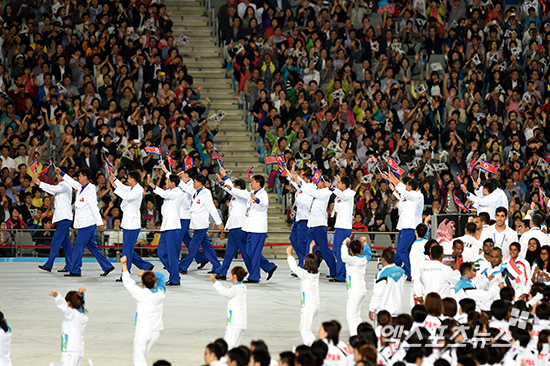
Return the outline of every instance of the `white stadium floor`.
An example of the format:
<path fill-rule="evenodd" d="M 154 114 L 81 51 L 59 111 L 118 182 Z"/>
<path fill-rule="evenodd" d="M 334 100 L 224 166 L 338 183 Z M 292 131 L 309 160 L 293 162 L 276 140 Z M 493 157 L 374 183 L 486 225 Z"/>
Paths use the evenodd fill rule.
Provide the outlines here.
<path fill-rule="evenodd" d="M 81 278 L 67 278 L 55 271 L 63 266 L 58 262 L 51 273 L 41 271 L 36 266 L 43 263 L 44 258 L 10 258 L 18 262 L 0 262 L 0 307 L 13 331 L 11 348 L 13 365 L 47 365 L 51 362 L 58 363 L 60 358 L 60 333 L 63 316 L 48 293 L 54 289 L 64 296 L 68 290 L 77 290 L 81 285 L 86 287 L 86 304 L 89 320 L 85 333 L 86 347 L 84 365 L 90 357 L 94 366 L 111 365 L 123 366 L 132 364 L 132 345 L 136 302 L 121 283 L 114 281 L 120 274 L 120 264 L 115 263 L 116 270 L 107 277 L 99 277 L 101 270 L 96 261 L 85 258 Z M 193 263 L 187 276 L 181 276 L 181 287 L 168 287 L 163 316 L 164 328 L 157 343 L 148 356 L 148 365 L 159 359 L 166 359 L 174 365 L 204 365 L 203 354 L 206 344 L 224 335 L 226 316 L 226 300 L 215 291 L 207 274 L 210 265 L 199 271 Z M 291 276 L 286 261 L 277 260 L 278 270 L 269 282 L 262 281 L 259 285 L 248 285 L 248 326 L 241 343 L 249 346 L 251 340 L 262 339 L 268 343 L 272 359 L 278 359 L 278 354 L 302 343 L 298 329 L 300 312 L 300 280 Z M 342 283 L 330 283 L 325 277 L 329 269 L 322 263 L 321 268 L 321 310 L 314 324 L 315 334 L 321 322 L 336 319 L 343 325 L 342 337 L 346 342 L 349 336 L 345 315 L 346 303 L 346 286 Z M 368 320 L 368 308 L 374 276 L 377 271 L 376 260 L 368 264 L 367 277 L 367 297 L 363 306 L 363 320 Z M 410 282 L 406 282 L 404 298 L 404 311 L 409 311 Z M 162 263 L 153 261 L 157 270 L 162 270 Z M 234 261 L 233 266 L 243 264 L 239 261 Z M 230 282 L 225 280 L 224 285 L 229 286 Z"/>

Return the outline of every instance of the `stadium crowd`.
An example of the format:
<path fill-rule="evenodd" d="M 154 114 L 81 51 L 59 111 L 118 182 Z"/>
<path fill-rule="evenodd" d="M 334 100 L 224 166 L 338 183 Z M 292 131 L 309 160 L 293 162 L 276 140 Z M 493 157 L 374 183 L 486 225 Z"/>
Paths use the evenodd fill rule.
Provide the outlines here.
<path fill-rule="evenodd" d="M 225 58 L 238 86 L 247 100 L 267 155 L 284 153 L 287 162 L 307 165 L 331 176 L 350 176 L 356 192 L 356 228 L 371 231 L 394 231 L 397 223 L 397 201 L 388 189 L 382 177 L 367 165 L 370 154 L 379 158 L 390 155 L 406 170 L 416 170 L 421 180 L 427 213 L 457 213 L 463 210 L 451 199 L 453 193 L 465 204 L 468 198 L 460 188 L 457 175 L 472 192 L 480 170 L 467 171 L 471 162 L 484 160 L 498 169 L 495 176 L 510 201 L 510 224 L 525 213 L 539 192 L 548 190 L 547 114 L 550 108 L 550 85 L 547 60 L 550 23 L 546 2 L 530 1 L 519 4 L 513 2 L 447 1 L 347 1 L 303 1 L 273 0 L 254 3 L 229 0 L 217 11 L 227 52 Z M 272 172 L 268 186 L 273 189 L 277 172 Z"/>
<path fill-rule="evenodd" d="M 206 119 L 211 103 L 209 98 L 201 94 L 202 86 L 195 87 L 178 48 L 184 40 L 176 41 L 172 35 L 173 22 L 165 5 L 157 1 L 128 0 L 112 2 L 96 1 L 6 1 L 2 6 L 0 101 L 0 177 L 0 228 L 52 228 L 53 206 L 52 198 L 37 187 L 34 178 L 39 175 L 41 180 L 52 183 L 54 173 L 39 174 L 52 164 L 74 177 L 84 168 L 91 169 L 104 222 L 107 229 L 118 229 L 122 217 L 119 203 L 107 178 L 107 158 L 123 183 L 127 182 L 127 172 L 138 168 L 144 177 L 151 173 L 154 182 L 164 186 L 166 180 L 158 162 L 170 155 L 175 169 L 183 166 L 183 159 L 187 156 L 194 158 L 194 173 L 210 174 L 219 168 L 212 156 L 212 144 L 218 129 L 209 129 Z M 143 203 L 141 219 L 145 228 L 159 228 L 161 200 L 149 192 Z M 36 243 L 49 244 L 52 235 L 48 232 L 38 231 L 33 233 Z M 0 235 L 0 245 L 13 245 L 12 233 L 3 230 Z M 160 147 L 163 156 L 146 153 L 144 149 L 149 146 Z M 115 232 L 109 240 L 113 244 L 123 242 Z"/>

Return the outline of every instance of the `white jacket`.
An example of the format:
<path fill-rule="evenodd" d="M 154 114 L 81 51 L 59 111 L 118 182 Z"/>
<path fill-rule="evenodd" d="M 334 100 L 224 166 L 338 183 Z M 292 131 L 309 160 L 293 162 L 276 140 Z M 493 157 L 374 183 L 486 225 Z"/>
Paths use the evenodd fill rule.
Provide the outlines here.
<path fill-rule="evenodd" d="M 230 179 L 225 179 L 224 185 L 232 186 L 231 190 L 224 187 L 224 190 L 232 196 L 229 205 L 229 216 L 224 229 L 228 230 L 242 228 L 244 224 L 246 217 L 246 213 L 248 202 L 250 198 L 250 193 L 246 190 L 235 188 L 233 184 Z"/>
<path fill-rule="evenodd" d="M 10 354 L 11 340 L 12 334 L 11 329 L 8 328 L 8 332 L 4 332 L 1 328 L 0 331 L 0 366 L 12 366 L 12 364 Z"/>
<path fill-rule="evenodd" d="M 376 275 L 373 290 L 373 294 L 369 306 L 369 311 L 376 313 L 382 310 L 387 310 L 392 316 L 396 316 L 402 313 L 402 304 L 404 288 L 404 284 L 406 280 L 405 272 L 402 268 L 398 267 L 394 264 L 390 264 L 381 269 Z"/>
<path fill-rule="evenodd" d="M 500 232 L 496 229 L 496 225 L 491 225 L 487 230 L 486 234 L 489 238 L 493 239 L 495 248 L 501 248 L 503 256 L 503 260 L 507 260 L 510 258 L 509 251 L 509 247 L 511 243 L 519 241 L 517 233 L 509 227 L 506 227 L 504 231 Z M 523 247 L 522 245 L 522 251 L 526 251 L 527 246 Z M 480 244 L 483 245 L 483 242 L 480 241 Z"/>
<path fill-rule="evenodd" d="M 182 220 L 191 218 L 190 210 L 192 197 L 196 190 L 194 189 L 193 184 L 193 180 L 190 179 L 186 184 L 181 178 L 178 186 L 184 193 L 182 196 L 182 202 L 180 208 L 180 219 Z M 172 173 L 166 173 L 167 179 Z"/>
<path fill-rule="evenodd" d="M 492 284 L 489 288 L 489 290 L 485 290 L 485 287 L 488 287 L 489 283 L 488 279 L 484 276 L 480 275 L 471 280 L 462 277 L 455 286 L 455 292 L 454 297 L 458 303 L 461 299 L 468 298 L 473 299 L 476 303 L 476 311 L 486 310 L 484 311 L 490 310 L 490 306 L 493 301 L 497 299 L 500 289 L 496 283 Z"/>
<path fill-rule="evenodd" d="M 73 189 L 77 190 L 75 201 L 75 212 L 73 225 L 75 229 L 86 228 L 95 225 L 99 226 L 103 225 L 103 220 L 98 207 L 97 199 L 96 188 L 93 184 L 89 183 L 82 187 L 80 183 L 72 179 L 69 175 L 62 172 L 63 180 L 69 184 Z"/>
<path fill-rule="evenodd" d="M 496 209 L 498 208 L 500 203 L 500 199 L 499 195 L 495 191 L 485 197 L 482 192 L 480 195 L 478 189 L 477 194 L 467 193 L 468 198 L 472 201 L 477 209 L 478 214 L 483 212 L 487 212 L 492 220 L 495 218 Z"/>
<path fill-rule="evenodd" d="M 453 242 L 460 239 L 464 244 L 464 249 L 462 254 L 464 262 L 473 262 L 480 254 L 482 248 L 482 244 L 474 237 L 469 235 L 464 235 L 464 236 L 454 239 Z"/>
<path fill-rule="evenodd" d="M 334 203 L 334 209 L 331 215 L 337 214 L 335 224 L 335 228 L 346 229 L 352 229 L 353 215 L 354 201 L 354 197 L 356 192 L 348 188 L 344 192 L 336 188 L 332 191 L 336 196 Z"/>
<path fill-rule="evenodd" d="M 429 260 L 428 256 L 424 254 L 425 246 L 427 240 L 423 239 L 417 239 L 413 244 L 409 255 L 411 270 L 411 276 L 413 281 L 417 279 L 420 274 L 420 270 L 422 266 L 425 261 Z"/>
<path fill-rule="evenodd" d="M 54 212 L 53 216 L 52 223 L 56 223 L 63 220 L 73 220 L 72 199 L 72 193 L 73 189 L 68 183 L 64 181 L 60 181 L 57 185 L 52 185 L 42 182 L 40 183 L 39 187 L 45 192 L 50 194 L 55 195 L 54 204 Z"/>
<path fill-rule="evenodd" d="M 247 325 L 247 289 L 245 285 L 240 282 L 238 282 L 226 289 L 218 280 L 213 285 L 219 294 L 229 299 L 227 306 L 227 326 L 240 329 L 246 329 Z"/>
<path fill-rule="evenodd" d="M 327 354 L 323 363 L 323 366 L 347 366 L 347 361 L 348 363 L 347 357 L 348 355 L 347 348 L 341 341 L 336 345 L 326 339 L 322 340 L 327 344 L 328 348 Z"/>
<path fill-rule="evenodd" d="M 450 267 L 445 265 L 441 262 L 436 260 L 431 260 L 423 263 L 418 280 L 415 280 L 413 285 L 415 294 L 422 293 L 421 285 L 424 289 L 424 294 L 428 294 L 432 292 L 436 292 L 443 298 L 448 297 L 452 297 L 454 293 L 453 289 L 455 285 L 460 279 L 460 272 L 454 270 Z"/>
<path fill-rule="evenodd" d="M 289 182 L 296 188 L 295 199 L 294 204 L 296 208 L 296 212 L 295 221 L 297 222 L 307 220 L 309 219 L 309 212 L 313 198 L 309 195 L 304 193 L 300 186 L 293 181 Z M 308 183 L 302 182 L 302 185 L 313 185 L 312 183 Z"/>
<path fill-rule="evenodd" d="M 141 185 L 137 184 L 132 188 L 132 187 L 125 185 L 117 179 L 115 183 L 117 187 L 114 192 L 118 196 L 123 199 L 122 200 L 120 207 L 123 213 L 123 217 L 121 223 L 121 228 L 129 230 L 141 229 L 141 212 L 140 212 L 144 189 Z"/>
<path fill-rule="evenodd" d="M 181 229 L 181 225 L 179 213 L 180 208 L 182 204 L 182 200 L 184 193 L 177 187 L 173 189 L 164 190 L 155 185 L 153 192 L 158 195 L 164 199 L 161 210 L 162 220 L 161 231 L 177 230 Z"/>
<path fill-rule="evenodd" d="M 401 182 L 396 186 L 396 190 L 399 194 L 399 205 L 399 214 L 400 212 L 397 228 L 398 230 L 405 229 L 416 229 L 416 226 L 422 222 L 422 214 L 424 206 L 424 195 L 419 191 L 407 191 L 405 184 Z"/>
<path fill-rule="evenodd" d="M 301 280 L 300 284 L 301 294 L 301 307 L 320 308 L 319 283 L 319 272 L 314 274 L 308 272 L 296 264 L 296 260 L 290 255 L 287 260 L 291 271 L 297 275 Z"/>
<path fill-rule="evenodd" d="M 343 242 L 341 249 L 341 257 L 342 261 L 346 264 L 346 282 L 348 291 L 353 291 L 353 293 L 367 293 L 365 278 L 366 271 L 366 267 L 368 262 L 372 257 L 369 247 L 368 255 L 354 256 L 350 256 L 348 253 L 348 249 L 347 245 Z"/>
<path fill-rule="evenodd" d="M 208 229 L 210 222 L 210 217 L 211 215 L 217 225 L 222 225 L 222 222 L 217 210 L 213 202 L 211 191 L 204 186 L 193 194 L 192 202 L 190 211 L 191 215 L 191 221 L 190 228 L 195 229 Z"/>
<path fill-rule="evenodd" d="M 247 204 L 247 209 L 245 221 L 242 230 L 251 233 L 267 233 L 268 227 L 268 220 L 269 196 L 265 189 L 262 188 L 254 192 L 256 198 L 255 202 L 249 197 Z"/>
<path fill-rule="evenodd" d="M 301 188 L 305 193 L 313 198 L 310 208 L 308 223 L 308 228 L 327 226 L 328 224 L 328 217 L 327 208 L 332 191 L 327 188 L 320 189 L 313 185 L 307 185 L 302 184 Z"/>
<path fill-rule="evenodd" d="M 154 290 L 138 286 L 131 277 L 129 272 L 127 271 L 122 274 L 123 284 L 137 302 L 138 300 L 135 322 L 136 331 L 141 330 L 149 332 L 158 332 L 164 329 L 162 320 L 163 310 L 163 306 L 165 298 L 165 276 L 159 272 L 155 272 L 157 279 L 157 284 Z"/>
<path fill-rule="evenodd" d="M 79 310 L 69 307 L 66 300 L 59 294 L 54 299 L 57 306 L 64 313 L 64 319 L 62 324 L 61 347 L 62 352 L 69 352 L 82 357 L 84 356 L 84 333 L 88 319 L 85 313 Z"/>

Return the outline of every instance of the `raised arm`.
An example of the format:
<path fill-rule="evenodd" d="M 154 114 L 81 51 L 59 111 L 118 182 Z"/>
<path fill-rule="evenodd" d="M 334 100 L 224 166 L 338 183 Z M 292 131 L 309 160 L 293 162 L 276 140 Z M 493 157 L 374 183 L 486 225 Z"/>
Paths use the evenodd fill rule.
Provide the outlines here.
<path fill-rule="evenodd" d="M 58 167 L 55 168 L 56 173 L 60 174 L 64 181 L 68 183 L 72 188 L 76 190 L 80 190 L 82 187 L 80 183 L 76 181 Z"/>

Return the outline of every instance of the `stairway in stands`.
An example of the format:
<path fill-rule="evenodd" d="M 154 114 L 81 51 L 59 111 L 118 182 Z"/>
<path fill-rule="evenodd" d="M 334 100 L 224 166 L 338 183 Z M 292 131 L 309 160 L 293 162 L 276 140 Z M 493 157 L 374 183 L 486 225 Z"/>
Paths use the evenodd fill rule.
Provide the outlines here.
<path fill-rule="evenodd" d="M 246 180 L 247 170 L 250 166 L 254 166 L 253 173 L 264 173 L 267 180 L 265 165 L 259 162 L 261 156 L 257 152 L 252 133 L 248 130 L 244 119 L 243 110 L 239 108 L 238 100 L 234 99 L 232 80 L 225 77 L 226 71 L 222 66 L 223 62 L 214 34 L 214 29 L 207 14 L 207 10 L 200 0 L 164 0 L 168 11 L 174 12 L 170 17 L 173 21 L 173 35 L 176 40 L 182 35 L 188 36 L 190 40 L 189 46 L 179 44 L 179 50 L 188 69 L 189 73 L 194 78 L 194 87 L 205 86 L 200 95 L 207 96 L 212 100 L 211 115 L 221 110 L 227 113 L 221 124 L 220 131 L 216 136 L 214 146 L 226 155 L 223 157 L 226 170 L 231 171 L 233 175 L 238 174 Z M 266 243 L 288 243 L 290 228 L 286 223 L 286 216 L 276 194 L 270 194 L 270 204 L 268 216 L 269 231 Z M 284 247 L 268 247 L 264 247 L 264 256 L 269 257 L 285 257 Z M 211 128 L 215 127 L 214 121 L 209 120 Z"/>

